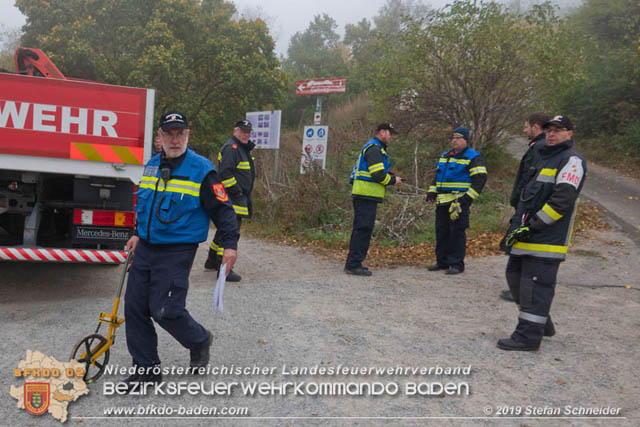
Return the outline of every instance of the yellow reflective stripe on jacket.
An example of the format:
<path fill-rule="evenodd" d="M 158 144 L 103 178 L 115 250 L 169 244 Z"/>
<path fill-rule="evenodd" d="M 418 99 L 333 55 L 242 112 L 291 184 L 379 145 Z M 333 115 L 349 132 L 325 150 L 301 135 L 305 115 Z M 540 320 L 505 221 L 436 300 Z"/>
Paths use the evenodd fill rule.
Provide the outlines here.
<path fill-rule="evenodd" d="M 224 252 L 224 248 L 221 247 L 216 244 L 212 241 L 209 248 L 216 252 L 216 255 L 218 255 L 222 256 Z"/>
<path fill-rule="evenodd" d="M 437 192 L 437 187 L 435 185 L 431 185 L 428 190 L 428 192 Z"/>
<path fill-rule="evenodd" d="M 232 187 L 232 186 L 237 184 L 237 181 L 235 177 L 233 177 L 222 181 L 223 186 L 226 188 Z"/>
<path fill-rule="evenodd" d="M 546 224 L 551 225 L 563 217 L 563 215 L 554 210 L 551 206 L 546 203 L 541 210 L 535 214 Z"/>
<path fill-rule="evenodd" d="M 356 176 L 364 176 L 370 178 L 371 178 L 371 173 L 370 173 L 366 171 L 357 171 L 356 174 Z"/>
<path fill-rule="evenodd" d="M 248 207 L 245 207 L 233 204 L 233 208 L 236 214 L 241 215 L 248 215 Z"/>
<path fill-rule="evenodd" d="M 380 170 L 384 170 L 384 166 L 383 163 L 377 163 L 379 164 L 375 164 L 368 167 L 368 169 L 370 173 L 374 173 Z"/>
<path fill-rule="evenodd" d="M 460 197 L 460 193 L 439 193 L 437 196 L 436 202 L 439 204 L 446 204 L 458 199 Z"/>
<path fill-rule="evenodd" d="M 167 185 L 165 185 L 164 181 L 156 177 L 144 176 L 143 175 L 139 188 L 145 188 L 153 190 L 162 191 L 172 192 L 186 194 L 196 197 L 199 197 L 201 184 L 190 181 L 175 179 L 170 179 Z"/>
<path fill-rule="evenodd" d="M 387 174 L 384 179 L 379 183 L 386 186 L 387 185 L 388 185 L 391 180 L 391 175 Z"/>
<path fill-rule="evenodd" d="M 469 169 L 469 175 L 471 176 L 482 173 L 487 174 L 487 171 L 485 166 L 479 166 L 477 167 L 476 167 Z"/>
<path fill-rule="evenodd" d="M 516 242 L 511 249 L 511 255 L 527 255 L 538 256 L 547 258 L 564 259 L 568 249 L 568 246 L 564 246 L 547 244 L 543 244 L 520 242 Z"/>
<path fill-rule="evenodd" d="M 246 170 L 250 170 L 250 165 L 248 161 L 242 161 L 238 163 L 236 167 L 238 169 Z"/>
<path fill-rule="evenodd" d="M 465 193 L 468 195 L 473 199 L 475 200 L 478 196 L 479 198 L 479 193 L 476 192 L 473 188 L 469 188 L 469 190 Z"/>
<path fill-rule="evenodd" d="M 545 168 L 541 169 L 541 170 L 539 174 L 541 175 L 550 176 L 551 176 L 555 177 L 557 173 L 557 169 L 554 169 Z"/>
<path fill-rule="evenodd" d="M 452 188 L 469 188 L 471 187 L 471 183 L 457 182 L 437 182 L 437 187 Z"/>
<path fill-rule="evenodd" d="M 352 194 L 372 197 L 384 199 L 386 192 L 386 187 L 380 183 L 361 180 L 354 180 L 352 190 Z"/>
<path fill-rule="evenodd" d="M 440 158 L 439 159 L 439 163 L 455 163 L 465 165 L 471 164 L 469 159 L 461 159 L 451 158 L 447 159 L 447 158 L 442 157 Z"/>

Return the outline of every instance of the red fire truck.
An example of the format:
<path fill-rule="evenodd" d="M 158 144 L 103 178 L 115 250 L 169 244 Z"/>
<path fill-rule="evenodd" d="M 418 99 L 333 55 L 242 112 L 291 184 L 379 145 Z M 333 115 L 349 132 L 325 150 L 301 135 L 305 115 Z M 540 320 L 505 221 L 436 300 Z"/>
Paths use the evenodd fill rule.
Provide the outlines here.
<path fill-rule="evenodd" d="M 19 48 L 15 54 L 16 74 L 0 72 L 0 260 L 7 261 L 122 263 L 127 257 L 122 250 L 135 225 L 134 205 L 134 187 L 140 180 L 144 164 L 152 154 L 154 90 L 125 87 L 67 78 L 61 73 L 41 50 Z"/>

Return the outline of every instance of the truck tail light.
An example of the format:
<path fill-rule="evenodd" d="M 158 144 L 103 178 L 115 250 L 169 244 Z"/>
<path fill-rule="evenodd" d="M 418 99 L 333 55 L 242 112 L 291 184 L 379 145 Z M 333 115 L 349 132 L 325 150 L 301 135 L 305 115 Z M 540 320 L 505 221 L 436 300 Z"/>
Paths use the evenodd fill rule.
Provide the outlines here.
<path fill-rule="evenodd" d="M 79 225 L 113 226 L 128 227 L 134 227 L 134 212 L 110 211 L 79 209 L 74 209 L 74 224 Z"/>

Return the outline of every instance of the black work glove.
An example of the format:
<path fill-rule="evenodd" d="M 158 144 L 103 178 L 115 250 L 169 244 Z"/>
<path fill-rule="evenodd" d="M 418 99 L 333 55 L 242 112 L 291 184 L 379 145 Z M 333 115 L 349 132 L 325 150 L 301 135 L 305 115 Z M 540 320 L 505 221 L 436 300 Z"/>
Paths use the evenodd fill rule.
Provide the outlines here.
<path fill-rule="evenodd" d="M 435 201 L 437 198 L 437 192 L 428 192 L 426 197 L 426 201 L 428 202 Z"/>

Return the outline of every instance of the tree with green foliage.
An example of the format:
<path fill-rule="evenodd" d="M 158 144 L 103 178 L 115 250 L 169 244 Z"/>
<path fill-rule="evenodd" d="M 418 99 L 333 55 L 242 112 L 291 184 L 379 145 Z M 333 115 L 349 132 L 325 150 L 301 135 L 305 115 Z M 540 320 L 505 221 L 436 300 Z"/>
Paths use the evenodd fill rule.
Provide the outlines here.
<path fill-rule="evenodd" d="M 248 111 L 272 107 L 278 104 L 284 87 L 284 79 L 274 52 L 274 43 L 263 20 L 234 20 L 235 6 L 223 0 L 141 0 L 134 2 L 126 0 L 17 0 L 16 5 L 27 18 L 22 44 L 43 49 L 65 75 L 115 84 L 156 88 L 156 117 L 168 108 L 180 108 L 190 117 L 193 130 L 191 142 L 201 148 L 213 149 L 225 140 L 234 122 Z"/>
<path fill-rule="evenodd" d="M 406 22 L 406 28 L 399 33 L 400 43 L 391 43 L 392 48 L 384 52 L 384 59 L 378 68 L 378 79 L 385 82 L 374 94 L 380 108 L 394 113 L 398 116 L 414 117 L 419 123 L 448 128 L 453 126 L 465 124 L 470 127 L 472 141 L 476 149 L 497 142 L 499 134 L 524 117 L 538 101 L 536 91 L 541 83 L 541 64 L 537 55 L 548 42 L 547 38 L 554 34 L 551 29 L 555 23 L 555 17 L 549 5 L 539 6 L 525 16 L 512 13 L 499 3 L 469 0 L 457 0 L 443 9 L 431 12 L 424 19 L 411 19 Z"/>
<path fill-rule="evenodd" d="M 610 138 L 611 134 L 624 134 L 633 127 L 636 140 L 640 139 L 640 55 L 637 48 L 640 31 L 640 5 L 637 0 L 587 0 L 582 7 L 567 19 L 567 25 L 571 25 L 572 33 L 571 48 L 581 53 L 582 61 L 576 65 L 581 71 L 580 78 L 575 80 L 559 97 L 559 105 L 573 118 L 581 132 L 593 136 L 606 132 Z"/>

